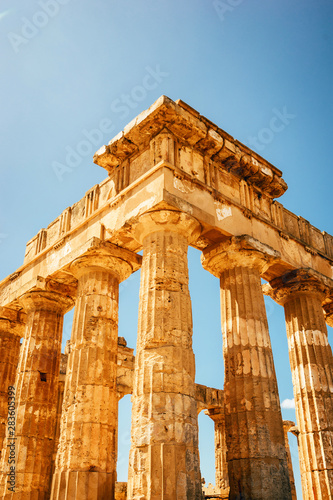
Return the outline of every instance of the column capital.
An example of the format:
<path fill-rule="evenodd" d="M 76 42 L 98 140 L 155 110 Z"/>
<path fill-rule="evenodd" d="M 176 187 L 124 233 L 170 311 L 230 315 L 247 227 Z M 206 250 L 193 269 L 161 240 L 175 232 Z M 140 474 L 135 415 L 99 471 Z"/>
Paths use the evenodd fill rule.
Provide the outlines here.
<path fill-rule="evenodd" d="M 136 253 L 108 242 L 104 242 L 96 248 L 91 249 L 85 254 L 75 259 L 69 266 L 69 270 L 77 279 L 91 269 L 101 269 L 114 274 L 118 278 L 119 282 L 123 281 L 129 277 L 134 272 L 141 267 L 142 257 Z"/>
<path fill-rule="evenodd" d="M 37 277 L 36 286 L 22 295 L 18 300 L 27 313 L 36 309 L 47 309 L 64 314 L 70 310 L 74 306 L 76 293 L 76 286 L 63 284 L 54 280 Z"/>
<path fill-rule="evenodd" d="M 0 331 L 20 337 L 24 337 L 24 332 L 26 321 L 26 315 L 21 309 L 20 311 L 6 307 L 0 306 Z"/>
<path fill-rule="evenodd" d="M 233 236 L 220 243 L 218 243 L 206 248 L 202 253 L 201 260 L 203 267 L 215 276 L 220 278 L 222 272 L 226 270 L 238 267 L 257 268 L 260 272 L 264 272 L 275 261 L 279 259 L 280 253 L 269 246 L 248 235 Z"/>
<path fill-rule="evenodd" d="M 333 327 L 333 292 L 331 292 L 330 296 L 326 299 L 323 305 L 324 312 L 325 316 L 325 320 L 327 324 L 331 327 Z"/>
<path fill-rule="evenodd" d="M 66 378 L 66 388 L 61 416 L 60 436 L 50 499 L 55 500 L 77 498 L 84 500 L 91 498 L 114 498 L 114 483 L 116 479 L 116 464 L 117 406 L 118 402 L 117 385 L 118 315 L 119 281 L 132 273 L 139 265 L 141 257 L 120 247 L 104 242 L 99 242 L 96 246 L 73 261 L 66 270 L 78 279 L 78 286 L 71 339 L 69 346 L 68 367 Z M 73 442 L 72 436 L 80 436 L 80 441 Z"/>
<path fill-rule="evenodd" d="M 333 289 L 333 280 L 311 269 L 305 268 L 300 268 L 286 273 L 279 277 L 275 278 L 268 284 L 262 286 L 264 294 L 268 295 L 281 305 L 283 305 L 288 301 L 289 297 L 299 294 L 310 293 L 319 295 L 323 301 Z"/>
<path fill-rule="evenodd" d="M 206 415 L 210 417 L 213 421 L 217 423 L 225 420 L 225 414 L 224 407 L 220 407 L 218 408 L 210 408 L 205 410 L 204 413 Z"/>
<path fill-rule="evenodd" d="M 285 431 L 286 432 L 290 432 L 294 433 L 294 428 L 296 428 L 296 426 L 295 422 L 288 420 L 283 420 L 283 427 Z"/>
<path fill-rule="evenodd" d="M 201 224 L 193 217 L 183 212 L 165 209 L 155 210 L 157 211 L 148 212 L 140 216 L 134 230 L 134 238 L 141 244 L 146 236 L 152 233 L 160 231 L 168 231 L 177 232 L 183 236 L 187 237 L 189 244 L 193 240 L 197 238 L 201 231 Z"/>
<path fill-rule="evenodd" d="M 143 262 L 141 276 L 137 343 L 132 402 L 132 420 L 127 499 L 140 498 L 173 498 L 198 500 L 202 498 L 201 480 L 199 462 L 197 413 L 195 376 L 195 361 L 192 345 L 192 318 L 191 303 L 188 285 L 188 244 L 196 230 L 200 230 L 200 224 L 192 217 L 179 211 L 161 209 L 143 214 L 132 227 L 132 235 L 143 246 Z M 150 467 L 144 467 L 145 462 Z"/>
<path fill-rule="evenodd" d="M 285 433 L 287 433 L 289 432 L 298 438 L 299 432 L 298 426 L 295 423 L 295 422 L 287 420 L 283 420 L 283 426 Z"/>

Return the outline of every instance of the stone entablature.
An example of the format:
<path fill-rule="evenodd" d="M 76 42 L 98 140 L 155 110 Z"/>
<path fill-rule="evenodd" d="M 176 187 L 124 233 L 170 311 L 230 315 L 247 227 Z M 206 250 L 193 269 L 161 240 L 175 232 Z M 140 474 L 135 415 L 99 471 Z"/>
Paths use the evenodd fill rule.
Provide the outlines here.
<path fill-rule="evenodd" d="M 200 384 L 196 384 L 196 398 L 198 410 L 198 414 L 201 410 L 207 409 L 222 408 L 223 410 L 224 404 L 224 397 L 223 390 L 209 387 Z"/>
<path fill-rule="evenodd" d="M 315 227 L 302 217 L 296 215 L 287 209 L 280 203 L 275 200 L 265 199 L 265 195 L 257 196 L 246 180 L 242 179 L 239 184 L 239 196 L 227 197 L 225 192 L 221 193 L 219 189 L 212 191 L 217 202 L 235 205 L 243 210 L 245 216 L 249 218 L 254 217 L 267 223 L 281 232 L 281 236 L 286 239 L 291 238 L 302 244 L 307 252 L 329 257 L 333 260 L 333 239 L 331 235 Z M 72 234 L 106 209 L 111 205 L 116 205 L 122 198 L 111 192 L 118 193 L 126 188 L 114 189 L 114 181 L 111 177 L 107 179 L 87 192 L 90 197 L 94 190 L 100 194 L 96 199 L 92 208 L 87 211 L 87 195 L 71 207 L 69 207 L 45 229 L 41 229 L 37 235 L 27 242 L 24 265 L 47 251 L 57 250 L 63 246 Z M 196 184 L 204 189 L 199 180 L 189 173 L 178 170 L 172 165 L 165 165 L 175 171 L 175 187 L 180 191 L 186 192 L 191 189 L 191 184 Z M 222 215 L 228 209 L 222 206 L 220 210 Z M 66 227 L 62 226 L 64 217 L 66 217 Z M 164 163 L 157 166 L 161 169 Z M 103 226 L 100 233 L 103 234 Z"/>
<path fill-rule="evenodd" d="M 0 283 L 0 303 L 13 307 L 20 291 L 28 289 L 32 280 L 39 276 L 71 284 L 73 280 L 67 271 L 67 265 L 75 258 L 106 241 L 136 252 L 142 248 L 132 231 L 139 214 L 157 207 L 168 207 L 173 210 L 180 210 L 196 217 L 201 222 L 201 233 L 190 244 L 201 250 L 230 236 L 259 233 L 261 241 L 280 252 L 280 258 L 263 277 L 269 280 L 289 270 L 307 266 L 326 276 L 332 277 L 333 237 L 313 227 L 309 222 L 287 210 L 273 198 L 282 194 L 286 188 L 280 171 L 180 101 L 174 102 L 163 95 L 146 111 L 142 113 L 106 146 L 96 153 L 95 162 L 105 167 L 110 176 L 89 190 L 81 200 L 67 209 L 54 221 L 28 242 L 24 264 L 14 273 Z M 248 170 L 239 166 L 246 163 L 252 167 Z"/>
<path fill-rule="evenodd" d="M 281 240 L 281 257 L 291 267 L 304 267 L 308 264 L 320 271 L 321 265 L 317 256 L 333 259 L 333 237 L 320 231 L 303 218 L 295 215 L 273 199 L 283 194 L 287 187 L 279 170 L 181 101 L 174 102 L 163 95 L 146 111 L 142 113 L 106 146 L 100 149 L 95 156 L 95 161 L 109 172 L 109 177 L 89 190 L 82 199 L 67 209 L 45 229 L 41 229 L 39 233 L 27 243 L 24 265 L 0 284 L 7 287 L 9 279 L 17 281 L 19 275 L 28 272 L 29 264 L 40 265 L 51 275 L 53 262 L 59 263 L 83 239 L 78 237 L 83 231 L 85 243 L 92 238 L 117 242 L 120 236 L 121 245 L 136 251 L 140 248 L 137 243 L 116 234 L 119 229 L 126 227 L 133 217 L 163 200 L 174 206 L 179 204 L 178 199 L 183 198 L 182 210 L 193 211 L 204 205 L 205 216 L 200 218 L 205 222 L 202 234 L 192 245 L 201 248 L 220 240 L 224 234 L 233 235 L 234 231 L 226 219 L 238 219 L 243 227 L 242 234 L 251 234 L 250 228 L 255 225 L 270 233 L 268 239 Z M 146 190 L 144 203 L 131 203 L 131 210 L 125 201 L 142 186 L 152 186 Z M 160 179 L 157 190 L 154 180 Z M 114 213 L 114 217 L 109 216 L 110 208 Z M 155 193 L 152 197 L 153 185 Z"/>
<path fill-rule="evenodd" d="M 120 256 L 120 260 L 124 260 L 127 256 L 130 260 L 131 273 L 141 268 L 141 256 L 111 243 L 95 237 L 86 240 L 84 236 L 80 240 L 80 244 L 76 246 L 69 245 L 63 254 L 53 255 L 54 259 L 51 264 L 52 274 L 47 273 L 51 270 L 47 255 L 44 261 L 31 263 L 23 267 L 22 272 L 20 270 L 7 278 L 0 283 L 0 300 L 4 306 L 10 303 L 10 308 L 18 311 L 22 309 L 20 302 L 20 297 L 27 291 L 48 289 L 55 290 L 59 286 L 66 285 L 68 288 L 68 293 L 74 296 L 76 292 L 77 281 L 70 267 L 73 261 L 80 258 L 95 255 L 99 252 L 106 254 L 112 251 L 115 256 Z"/>
<path fill-rule="evenodd" d="M 140 152 L 147 151 L 154 166 L 164 159 L 200 180 L 214 187 L 210 170 L 210 166 L 205 161 L 213 161 L 212 169 L 219 168 L 241 178 L 246 178 L 248 182 L 260 191 L 272 197 L 281 196 L 288 187 L 282 177 L 282 172 L 217 126 L 181 100 L 174 102 L 168 98 L 163 96 L 146 111 L 142 113 L 126 126 L 124 130 L 111 140 L 107 146 L 103 146 L 94 156 L 95 163 L 103 167 L 112 175 L 117 167 L 125 165 L 126 160 L 138 157 Z M 160 138 L 159 134 L 166 139 L 166 143 Z M 193 159 L 191 149 L 196 151 Z M 150 142 L 155 137 L 152 149 Z"/>

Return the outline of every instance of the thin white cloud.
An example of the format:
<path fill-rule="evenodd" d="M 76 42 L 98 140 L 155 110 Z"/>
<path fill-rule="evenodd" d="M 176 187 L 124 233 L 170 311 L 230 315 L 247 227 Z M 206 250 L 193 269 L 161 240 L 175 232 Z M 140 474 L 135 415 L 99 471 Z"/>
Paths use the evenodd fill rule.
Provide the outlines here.
<path fill-rule="evenodd" d="M 0 12 L 0 21 L 11 12 L 10 11 L 9 9 L 3 12 Z"/>
<path fill-rule="evenodd" d="M 284 399 L 286 400 L 282 401 L 281 406 L 283 409 L 295 409 L 295 402 L 294 398 L 292 399 Z"/>

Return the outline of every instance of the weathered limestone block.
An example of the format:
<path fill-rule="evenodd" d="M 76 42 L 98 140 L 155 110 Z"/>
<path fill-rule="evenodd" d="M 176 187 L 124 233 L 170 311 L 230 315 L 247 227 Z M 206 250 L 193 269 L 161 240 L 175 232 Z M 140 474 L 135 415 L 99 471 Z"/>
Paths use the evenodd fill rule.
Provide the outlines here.
<path fill-rule="evenodd" d="M 229 482 L 227 456 L 227 450 L 225 430 L 225 418 L 224 407 L 211 409 L 204 412 L 214 421 L 214 432 L 215 454 L 215 475 L 216 489 L 222 498 L 228 498 L 230 489 Z"/>
<path fill-rule="evenodd" d="M 45 500 L 49 498 L 50 478 L 55 429 L 56 423 L 58 382 L 61 348 L 63 316 L 74 304 L 73 300 L 70 295 L 72 288 L 53 283 L 52 286 L 45 282 L 45 289 L 30 291 L 19 299 L 27 315 L 27 320 L 25 336 L 21 350 L 15 385 L 16 398 L 15 465 L 15 492 L 9 491 L 8 484 L 4 489 L 4 482 L 8 479 L 2 475 L 1 484 L 4 499 L 26 500 L 31 499 Z M 9 470 L 9 466 L 6 462 L 5 475 Z M 7 462 L 8 450 L 5 457 Z"/>
<path fill-rule="evenodd" d="M 118 401 L 116 381 L 117 375 L 118 323 L 118 308 L 119 282 L 127 278 L 140 265 L 141 257 L 126 250 L 105 244 L 104 246 L 74 261 L 69 270 L 78 278 L 78 287 L 64 395 L 59 444 L 55 472 L 53 478 L 51 500 L 66 500 L 78 499 L 83 500 L 108 500 L 113 498 L 116 475 Z"/>
<path fill-rule="evenodd" d="M 118 345 L 117 368 L 117 385 L 118 399 L 120 399 L 127 394 L 132 394 L 133 390 L 134 364 L 135 358 L 133 354 L 134 349 L 128 348 L 126 340 L 122 337 L 118 337 Z"/>
<path fill-rule="evenodd" d="M 68 355 L 62 353 L 60 361 L 60 370 L 58 384 L 58 392 L 57 409 L 56 426 L 55 428 L 54 443 L 52 459 L 52 467 L 51 476 L 50 480 L 52 480 L 55 468 L 55 463 L 56 457 L 60 436 L 60 424 L 61 420 L 62 408 L 64 393 L 65 382 L 67 367 Z"/>
<path fill-rule="evenodd" d="M 125 482 L 116 482 L 115 485 L 115 493 L 114 500 L 126 500 L 127 498 L 127 483 Z"/>
<path fill-rule="evenodd" d="M 195 384 L 196 393 L 197 409 L 198 415 L 202 410 L 207 409 L 221 408 L 224 404 L 224 395 L 223 390 L 209 387 L 199 384 Z"/>
<path fill-rule="evenodd" d="M 290 432 L 290 430 L 295 428 L 295 423 L 291 421 L 284 420 L 283 423 L 284 434 L 285 440 L 285 445 L 287 453 L 288 466 L 290 482 L 291 486 L 292 500 L 297 500 L 295 484 L 293 469 L 290 450 L 288 435 L 288 432 Z"/>
<path fill-rule="evenodd" d="M 248 236 L 235 237 L 207 249 L 203 252 L 202 261 L 204 268 L 220 278 L 221 294 L 221 308 L 225 373 L 225 419 L 230 492 L 230 499 L 242 498 L 246 499 L 279 500 L 291 498 L 290 486 L 281 412 L 276 378 L 261 283 L 260 274 L 268 263 L 278 257 L 277 252 Z"/>
<path fill-rule="evenodd" d="M 290 427 L 288 432 L 289 432 L 295 436 L 297 440 L 298 453 L 299 459 L 300 470 L 301 478 L 302 480 L 302 477 L 305 477 L 305 468 L 304 461 L 301 460 L 301 457 L 299 447 L 299 430 L 297 425 L 293 425 L 295 426 Z M 296 492 L 295 490 L 295 494 L 296 496 Z"/>
<path fill-rule="evenodd" d="M 8 388 L 14 386 L 17 366 L 19 358 L 20 342 L 20 338 L 23 337 L 26 317 L 24 313 L 3 307 L 0 307 L 0 464 L 3 445 L 3 441 L 5 437 L 8 417 Z"/>
<path fill-rule="evenodd" d="M 271 288 L 266 287 L 266 291 L 279 303 L 284 305 L 288 340 L 290 362 L 292 373 L 297 422 L 299 430 L 299 451 L 301 467 L 303 496 L 307 499 L 333 499 L 333 362 L 332 351 L 328 341 L 327 331 L 322 306 L 325 297 L 330 291 L 327 280 L 309 270 L 299 269 L 288 273 L 270 282 Z"/>
<path fill-rule="evenodd" d="M 141 279 L 138 334 L 133 397 L 131 444 L 129 464 L 128 500 L 148 499 L 153 500 L 197 500 L 202 498 L 200 469 L 199 465 L 197 407 L 195 396 L 195 362 L 192 347 L 192 321 L 191 304 L 188 286 L 188 274 L 187 257 L 188 243 L 193 233 L 199 229 L 199 224 L 190 216 L 177 212 L 164 210 L 143 215 L 136 236 L 143 242 L 143 261 Z"/>

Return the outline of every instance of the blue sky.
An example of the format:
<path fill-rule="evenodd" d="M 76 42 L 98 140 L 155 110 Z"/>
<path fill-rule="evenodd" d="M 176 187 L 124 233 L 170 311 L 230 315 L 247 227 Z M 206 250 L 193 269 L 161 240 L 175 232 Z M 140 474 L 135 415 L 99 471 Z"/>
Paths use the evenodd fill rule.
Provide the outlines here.
<path fill-rule="evenodd" d="M 290 211 L 302 216 L 321 230 L 333 233 L 330 201 L 332 189 L 332 37 L 333 3 L 328 0 L 261 1 L 231 0 L 216 2 L 212 0 L 128 0 L 120 2 L 113 0 L 40 0 L 21 3 L 17 0 L 0 0 L 0 89 L 0 159 L 0 280 L 22 264 L 26 242 L 106 176 L 104 170 L 92 163 L 92 155 L 99 146 L 106 143 L 134 117 L 164 93 L 175 100 L 181 98 L 236 138 L 254 149 L 282 171 L 290 188 L 280 200 Z M 194 322 L 194 345 L 197 361 L 197 381 L 207 385 L 223 387 L 218 282 L 201 269 L 198 252 L 191 250 L 189 256 Z M 267 300 L 268 314 L 281 400 L 293 398 L 282 307 Z M 120 334 L 126 337 L 130 346 L 135 347 L 139 277 L 138 272 L 126 285 L 122 285 L 120 309 Z M 204 478 L 213 482 L 212 424 L 206 416 L 200 415 L 201 464 Z M 123 425 L 119 432 L 120 451 L 119 480 L 126 480 L 126 447 L 128 443 L 128 402 L 123 401 L 120 408 Z M 270 130 L 271 119 L 278 114 L 285 116 L 283 125 L 277 133 Z M 91 141 L 91 148 L 85 150 L 79 145 L 95 128 L 101 131 Z M 66 154 L 77 151 L 75 163 L 66 164 Z M 70 336 L 70 314 L 66 319 L 64 338 Z M 295 419 L 293 410 L 283 409 L 284 418 Z M 291 454 L 297 459 L 294 441 Z M 60 175 L 59 164 L 67 167 Z"/>

